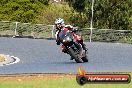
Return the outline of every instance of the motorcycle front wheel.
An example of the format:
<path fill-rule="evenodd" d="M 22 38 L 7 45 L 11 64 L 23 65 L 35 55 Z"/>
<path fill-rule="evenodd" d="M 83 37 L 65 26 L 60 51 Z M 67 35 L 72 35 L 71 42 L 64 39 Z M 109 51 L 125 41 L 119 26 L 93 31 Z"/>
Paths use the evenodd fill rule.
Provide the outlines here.
<path fill-rule="evenodd" d="M 83 63 L 83 60 L 77 56 L 72 48 L 69 48 L 69 53 L 72 58 L 74 58 L 77 63 Z"/>

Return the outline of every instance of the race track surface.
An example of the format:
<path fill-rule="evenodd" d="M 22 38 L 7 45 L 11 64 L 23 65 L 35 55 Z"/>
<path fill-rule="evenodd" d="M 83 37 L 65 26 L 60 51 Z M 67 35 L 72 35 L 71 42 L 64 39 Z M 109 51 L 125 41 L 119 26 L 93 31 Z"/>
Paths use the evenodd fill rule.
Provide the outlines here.
<path fill-rule="evenodd" d="M 55 40 L 34 39 L 18 38 L 0 38 L 0 54 L 12 55 L 17 57 L 20 58 L 20 62 L 15 64 L 10 65 L 0 66 L 0 74 L 5 74 L 24 73 L 76 73 L 79 66 L 82 66 L 86 71 L 87 72 L 131 72 L 132 70 L 132 44 L 128 44 L 112 43 L 104 43 L 94 42 L 92 43 L 86 42 L 86 44 L 89 50 L 88 49 L 89 55 L 88 53 L 89 61 L 88 63 L 77 63 L 73 60 L 74 61 L 70 60 L 70 56 L 61 52 L 61 48 L 55 44 Z"/>

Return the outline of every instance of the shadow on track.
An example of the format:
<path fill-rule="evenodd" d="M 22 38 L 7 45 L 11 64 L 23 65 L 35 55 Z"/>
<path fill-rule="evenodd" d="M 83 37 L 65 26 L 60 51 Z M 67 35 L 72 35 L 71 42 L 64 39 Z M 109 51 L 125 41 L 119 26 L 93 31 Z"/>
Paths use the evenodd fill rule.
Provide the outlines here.
<path fill-rule="evenodd" d="M 49 64 L 63 64 L 61 65 L 68 64 L 79 64 L 73 61 L 70 62 L 53 62 Z"/>

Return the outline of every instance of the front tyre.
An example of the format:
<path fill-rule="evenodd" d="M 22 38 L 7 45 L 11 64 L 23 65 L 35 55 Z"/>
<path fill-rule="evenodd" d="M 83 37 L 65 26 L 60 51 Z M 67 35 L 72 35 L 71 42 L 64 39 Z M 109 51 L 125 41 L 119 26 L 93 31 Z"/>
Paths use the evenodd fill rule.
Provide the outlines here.
<path fill-rule="evenodd" d="M 83 60 L 81 59 L 76 59 L 74 60 L 78 63 L 83 63 Z"/>
<path fill-rule="evenodd" d="M 69 52 L 70 56 L 74 58 L 77 63 L 83 63 L 83 60 L 82 59 L 77 57 L 77 56 L 74 52 L 72 48 L 69 48 Z"/>
<path fill-rule="evenodd" d="M 88 58 L 86 57 L 82 57 L 83 62 L 88 62 Z"/>

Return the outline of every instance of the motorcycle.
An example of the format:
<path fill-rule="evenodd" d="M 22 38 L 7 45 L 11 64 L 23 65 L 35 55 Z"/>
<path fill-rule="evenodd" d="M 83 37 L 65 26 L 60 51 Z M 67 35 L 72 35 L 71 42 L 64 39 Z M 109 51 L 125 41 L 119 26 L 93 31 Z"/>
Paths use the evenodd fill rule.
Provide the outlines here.
<path fill-rule="evenodd" d="M 83 50 L 82 45 L 76 41 L 75 42 L 74 37 L 71 31 L 67 30 L 61 30 L 61 32 L 59 34 L 59 39 L 60 43 L 62 43 L 63 52 L 69 54 L 71 57 L 73 61 L 73 59 L 78 63 L 88 62 L 87 51 L 85 50 Z"/>

